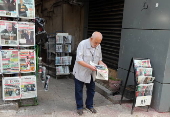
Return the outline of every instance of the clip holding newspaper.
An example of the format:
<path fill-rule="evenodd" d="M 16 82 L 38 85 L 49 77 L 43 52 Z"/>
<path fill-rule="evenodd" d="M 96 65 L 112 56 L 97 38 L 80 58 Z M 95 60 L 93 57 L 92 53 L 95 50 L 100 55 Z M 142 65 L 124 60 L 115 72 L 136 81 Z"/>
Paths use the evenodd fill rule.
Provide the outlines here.
<path fill-rule="evenodd" d="M 97 69 L 96 79 L 104 80 L 108 80 L 108 68 L 107 68 L 102 65 L 98 65 L 90 61 L 90 65 L 95 66 Z"/>

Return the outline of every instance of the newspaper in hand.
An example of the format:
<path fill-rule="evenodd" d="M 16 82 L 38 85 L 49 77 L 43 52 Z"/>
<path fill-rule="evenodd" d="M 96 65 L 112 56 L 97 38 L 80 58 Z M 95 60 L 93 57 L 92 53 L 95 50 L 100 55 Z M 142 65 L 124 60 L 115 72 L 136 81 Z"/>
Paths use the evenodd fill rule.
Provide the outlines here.
<path fill-rule="evenodd" d="M 97 65 L 90 61 L 90 63 L 91 65 L 96 67 L 97 69 L 96 79 L 104 80 L 108 80 L 108 69 L 102 65 Z"/>

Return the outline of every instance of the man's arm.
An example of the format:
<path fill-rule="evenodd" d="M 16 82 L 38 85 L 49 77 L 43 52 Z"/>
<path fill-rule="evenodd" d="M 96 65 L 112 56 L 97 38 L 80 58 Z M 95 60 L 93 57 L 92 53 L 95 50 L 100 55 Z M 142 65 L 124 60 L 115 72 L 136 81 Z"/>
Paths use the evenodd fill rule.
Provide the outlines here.
<path fill-rule="evenodd" d="M 93 65 L 90 65 L 83 61 L 77 61 L 79 64 L 92 70 L 92 71 L 96 71 L 96 67 L 92 66 Z"/>

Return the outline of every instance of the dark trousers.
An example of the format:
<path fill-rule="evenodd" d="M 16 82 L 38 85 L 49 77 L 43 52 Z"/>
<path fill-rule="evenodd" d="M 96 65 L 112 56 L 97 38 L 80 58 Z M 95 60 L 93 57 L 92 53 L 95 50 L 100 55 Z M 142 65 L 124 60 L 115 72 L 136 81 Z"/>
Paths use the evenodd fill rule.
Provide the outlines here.
<path fill-rule="evenodd" d="M 83 109 L 83 87 L 85 83 L 87 90 L 86 93 L 87 96 L 85 104 L 86 104 L 86 108 L 93 108 L 93 100 L 95 92 L 95 84 L 92 78 L 91 79 L 90 83 L 86 83 L 80 81 L 75 78 L 74 80 L 75 82 L 75 96 L 77 107 L 77 109 Z"/>

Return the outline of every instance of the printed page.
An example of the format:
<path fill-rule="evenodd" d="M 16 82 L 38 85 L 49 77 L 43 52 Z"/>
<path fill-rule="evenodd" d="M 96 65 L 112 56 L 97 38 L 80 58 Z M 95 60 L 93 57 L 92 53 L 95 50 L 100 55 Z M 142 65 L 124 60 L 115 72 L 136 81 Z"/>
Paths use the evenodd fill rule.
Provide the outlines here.
<path fill-rule="evenodd" d="M 36 68 L 36 62 L 35 51 L 33 50 L 20 50 L 19 54 L 20 58 L 20 70 L 22 73 L 31 72 L 35 72 Z"/>
<path fill-rule="evenodd" d="M 19 45 L 22 46 L 35 46 L 35 24 L 34 23 L 24 22 L 19 22 L 18 25 L 18 35 Z"/>
<path fill-rule="evenodd" d="M 15 17 L 17 17 L 17 2 L 16 4 L 17 0 L 0 0 L 0 16 Z"/>
<path fill-rule="evenodd" d="M 6 21 L 0 20 L 0 38 L 1 42 L 0 40 L 2 46 L 18 46 L 17 31 L 17 22 L 13 21 Z"/>
<path fill-rule="evenodd" d="M 15 100 L 20 99 L 21 95 L 20 90 L 21 86 L 20 88 L 21 83 L 21 79 L 18 77 L 5 77 L 2 79 L 3 87 L 3 100 Z"/>
<path fill-rule="evenodd" d="M 37 87 L 36 80 L 36 76 L 22 76 L 21 79 L 21 99 L 23 99 L 37 97 Z"/>
<path fill-rule="evenodd" d="M 151 59 L 147 59 L 145 60 L 134 60 L 134 64 L 135 68 L 140 67 L 150 68 L 151 67 L 150 60 Z"/>
<path fill-rule="evenodd" d="M 18 11 L 18 16 L 22 18 L 33 19 L 35 19 L 35 11 L 34 0 L 18 0 L 18 5 L 17 3 Z"/>
<path fill-rule="evenodd" d="M 2 56 L 2 61 L 1 66 L 2 64 L 1 68 L 2 66 L 2 72 L 5 73 L 19 73 L 20 69 L 19 68 L 19 55 L 18 50 L 1 50 Z"/>

